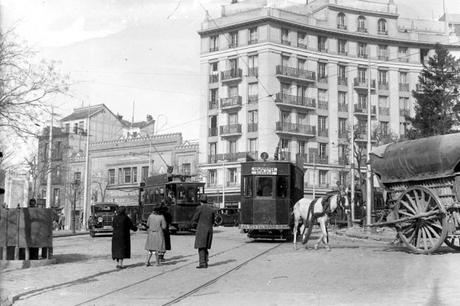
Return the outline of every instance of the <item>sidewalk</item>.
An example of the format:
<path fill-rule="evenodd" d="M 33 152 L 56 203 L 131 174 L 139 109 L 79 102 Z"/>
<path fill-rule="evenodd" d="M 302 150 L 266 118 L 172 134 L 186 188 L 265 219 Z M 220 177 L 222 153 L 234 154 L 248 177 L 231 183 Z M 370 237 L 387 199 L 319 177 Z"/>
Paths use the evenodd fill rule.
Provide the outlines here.
<path fill-rule="evenodd" d="M 335 232 L 338 235 L 354 238 L 361 239 L 367 239 L 391 243 L 396 239 L 397 235 L 395 228 L 386 227 L 378 228 L 365 229 L 361 227 L 357 226 L 352 226 L 354 227 L 340 229 Z"/>
<path fill-rule="evenodd" d="M 77 231 L 74 233 L 72 233 L 72 230 L 54 230 L 53 233 L 53 238 L 65 237 L 79 235 L 89 235 L 89 232 L 84 230 Z"/>

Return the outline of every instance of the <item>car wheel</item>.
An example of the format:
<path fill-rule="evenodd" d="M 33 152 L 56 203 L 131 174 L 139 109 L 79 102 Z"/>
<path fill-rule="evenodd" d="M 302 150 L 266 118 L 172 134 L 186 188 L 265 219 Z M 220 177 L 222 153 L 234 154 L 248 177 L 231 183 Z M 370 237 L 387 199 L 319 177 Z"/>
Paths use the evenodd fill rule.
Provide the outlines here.
<path fill-rule="evenodd" d="M 90 231 L 90 235 L 93 239 L 95 236 L 95 232 L 94 231 Z"/>
<path fill-rule="evenodd" d="M 223 220 L 222 216 L 218 215 L 217 215 L 215 219 L 215 225 L 218 226 L 222 225 L 223 221 Z"/>

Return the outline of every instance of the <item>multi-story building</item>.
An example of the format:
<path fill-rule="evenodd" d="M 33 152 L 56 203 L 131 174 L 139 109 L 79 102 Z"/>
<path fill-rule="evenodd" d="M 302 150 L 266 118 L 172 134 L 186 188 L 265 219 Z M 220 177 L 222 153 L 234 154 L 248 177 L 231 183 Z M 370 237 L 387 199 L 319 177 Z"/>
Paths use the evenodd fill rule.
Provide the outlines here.
<path fill-rule="evenodd" d="M 207 116 L 200 129 L 200 162 L 210 192 L 217 201 L 222 201 L 222 193 L 225 193 L 225 205 L 237 203 L 240 190 L 240 162 L 250 157 L 255 158 L 264 151 L 273 156 L 276 147 L 280 146 L 281 158 L 292 160 L 299 154 L 303 157 L 305 170 L 305 193 L 312 193 L 313 187 L 317 193 L 325 192 L 335 187 L 338 180 L 344 183 L 350 168 L 350 126 L 361 126 L 365 132 L 356 142 L 364 148 L 367 144 L 367 121 L 369 107 L 373 129 L 377 128 L 384 134 L 404 135 L 407 124 L 404 116 L 413 113 L 412 90 L 416 90 L 417 78 L 423 63 L 431 54 L 436 42 L 446 45 L 453 50 L 459 50 L 459 44 L 452 44 L 452 33 L 447 33 L 444 22 L 400 18 L 394 1 L 319 0 L 290 5 L 287 1 L 251 0 L 233 2 L 223 7 L 219 18 L 205 20 L 199 33 L 201 40 L 200 62 L 204 97 L 201 101 L 201 113 Z"/>

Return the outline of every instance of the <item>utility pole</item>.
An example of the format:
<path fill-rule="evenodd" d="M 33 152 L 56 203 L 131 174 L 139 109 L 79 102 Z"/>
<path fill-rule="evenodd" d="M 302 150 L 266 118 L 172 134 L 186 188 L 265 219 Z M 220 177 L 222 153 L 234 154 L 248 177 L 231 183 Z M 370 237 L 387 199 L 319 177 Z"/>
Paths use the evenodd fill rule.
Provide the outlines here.
<path fill-rule="evenodd" d="M 90 127 L 90 103 L 88 106 L 88 112 L 87 121 L 86 128 L 87 126 L 86 137 L 86 152 L 85 157 L 86 155 L 85 166 L 84 188 L 83 209 L 83 227 L 86 231 L 87 227 L 87 222 L 88 218 L 87 214 L 88 210 L 88 197 L 90 185 L 89 165 L 89 159 Z"/>
<path fill-rule="evenodd" d="M 367 113 L 367 152 L 366 175 L 366 224 L 368 227 L 371 223 L 372 197 L 372 188 L 371 181 L 372 177 L 371 170 L 370 158 L 371 144 L 371 73 L 370 52 L 370 48 L 369 46 L 368 59 L 368 95 L 367 108 L 368 106 Z"/>
<path fill-rule="evenodd" d="M 355 179 L 354 174 L 355 176 L 355 172 L 354 159 L 355 161 L 354 152 L 354 148 L 355 144 L 354 139 L 354 105 L 353 92 L 352 88 L 349 88 L 350 97 L 349 102 L 350 100 L 349 112 L 352 116 L 350 117 L 352 118 L 350 123 L 351 129 L 350 133 L 351 143 L 351 161 L 350 165 L 351 183 L 351 218 L 352 223 L 356 222 L 355 221 Z"/>
<path fill-rule="evenodd" d="M 49 131 L 49 142 L 48 159 L 48 163 L 47 184 L 47 191 L 46 208 L 51 208 L 51 201 L 52 195 L 51 197 L 52 183 L 52 153 L 53 145 L 52 147 L 53 131 L 54 112 L 54 108 L 55 107 L 51 106 L 51 117 Z"/>
<path fill-rule="evenodd" d="M 313 155 L 313 198 L 316 198 L 316 154 L 318 153 L 314 152 Z"/>
<path fill-rule="evenodd" d="M 222 166 L 223 172 L 223 176 L 222 193 L 222 207 L 220 208 L 224 208 L 225 206 L 225 190 L 226 178 L 225 165 L 225 161 L 223 161 Z"/>

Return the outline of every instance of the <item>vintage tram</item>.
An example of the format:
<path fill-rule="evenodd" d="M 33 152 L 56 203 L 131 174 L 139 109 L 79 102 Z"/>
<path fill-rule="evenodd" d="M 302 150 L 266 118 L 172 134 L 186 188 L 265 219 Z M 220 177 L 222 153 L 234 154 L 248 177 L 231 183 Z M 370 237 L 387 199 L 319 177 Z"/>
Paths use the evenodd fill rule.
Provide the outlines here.
<path fill-rule="evenodd" d="M 199 201 L 200 195 L 204 194 L 204 187 L 205 183 L 191 181 L 191 176 L 168 174 L 155 175 L 148 177 L 140 188 L 139 197 L 139 207 L 141 219 L 141 224 L 145 227 L 146 222 L 149 215 L 154 209 L 162 204 L 166 206 L 171 217 L 170 229 L 171 233 L 184 230 L 192 230 L 192 225 L 191 221 L 196 209 L 200 204 Z"/>
<path fill-rule="evenodd" d="M 241 163 L 241 196 L 240 223 L 239 227 L 251 238 L 287 239 L 288 240 L 292 238 L 291 214 L 294 204 L 303 197 L 304 175 L 303 166 L 288 161 L 274 160 L 267 160 L 268 155 L 263 153 L 262 156 L 263 161 L 250 161 Z"/>

